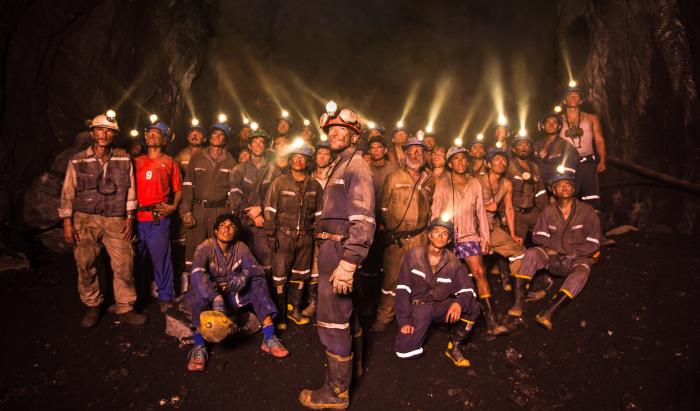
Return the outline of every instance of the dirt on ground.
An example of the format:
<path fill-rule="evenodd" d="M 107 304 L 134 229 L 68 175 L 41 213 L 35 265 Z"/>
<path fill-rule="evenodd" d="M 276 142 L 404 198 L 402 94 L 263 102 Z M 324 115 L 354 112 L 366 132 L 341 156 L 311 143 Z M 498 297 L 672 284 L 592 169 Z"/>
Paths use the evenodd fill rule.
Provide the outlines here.
<path fill-rule="evenodd" d="M 700 338 L 697 302 L 700 297 L 700 241 L 672 235 L 632 233 L 617 238 L 618 246 L 604 250 L 583 293 L 555 317 L 553 332 L 537 326 L 532 319 L 547 300 L 528 303 L 522 328 L 511 336 L 489 338 L 480 322 L 463 350 L 472 367 L 458 370 L 444 356 L 448 333 L 436 327 L 427 341 L 425 355 L 416 360 L 400 360 L 392 351 L 396 325 L 381 334 L 366 332 L 365 375 L 354 381 L 351 392 L 351 410 L 556 409 L 696 409 L 700 394 Z M 184 370 L 189 347 L 164 334 L 164 318 L 153 301 L 142 308 L 151 321 L 140 329 L 119 323 L 113 314 L 105 313 L 97 327 L 86 331 L 79 326 L 84 309 L 77 296 L 75 267 L 71 255 L 44 254 L 34 261 L 35 272 L 0 272 L 0 299 L 5 328 L 0 343 L 3 370 L 0 379 L 0 409 L 265 409 L 301 409 L 297 399 L 300 389 L 318 387 L 324 380 L 324 353 L 314 326 L 292 327 L 280 335 L 292 354 L 288 359 L 275 359 L 260 351 L 261 334 L 231 339 L 211 347 L 207 371 L 197 375 Z M 501 290 L 496 276 L 491 276 L 498 313 L 506 313 L 512 297 Z"/>

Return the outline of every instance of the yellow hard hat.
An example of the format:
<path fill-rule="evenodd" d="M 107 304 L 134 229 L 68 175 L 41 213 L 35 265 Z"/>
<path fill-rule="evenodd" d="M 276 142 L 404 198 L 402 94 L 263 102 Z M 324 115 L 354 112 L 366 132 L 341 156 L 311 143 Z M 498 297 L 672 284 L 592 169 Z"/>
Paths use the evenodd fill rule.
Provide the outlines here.
<path fill-rule="evenodd" d="M 209 342 L 218 343 L 225 339 L 231 332 L 234 327 L 234 323 L 222 312 L 209 310 L 210 311 L 204 311 L 200 313 L 200 322 L 199 329 L 204 339 Z"/>

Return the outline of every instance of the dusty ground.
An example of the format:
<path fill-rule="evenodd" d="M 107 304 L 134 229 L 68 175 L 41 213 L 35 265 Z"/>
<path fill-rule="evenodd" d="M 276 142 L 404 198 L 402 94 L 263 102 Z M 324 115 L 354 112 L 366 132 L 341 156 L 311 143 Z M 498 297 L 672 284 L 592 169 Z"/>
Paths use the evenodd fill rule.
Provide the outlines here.
<path fill-rule="evenodd" d="M 426 355 L 418 360 L 399 360 L 392 351 L 395 326 L 381 335 L 367 334 L 366 374 L 353 385 L 351 408 L 356 409 L 623 409 L 692 409 L 700 398 L 700 336 L 696 302 L 700 295 L 700 264 L 696 241 L 667 235 L 632 234 L 619 238 L 617 248 L 606 250 L 583 294 L 557 317 L 553 333 L 536 326 L 531 318 L 545 302 L 529 303 L 524 330 L 517 334 L 488 341 L 482 328 L 477 329 L 465 351 L 473 366 L 465 370 L 452 366 L 443 355 L 447 334 L 437 329 L 428 341 Z M 323 352 L 314 327 L 292 328 L 281 336 L 293 355 L 279 361 L 259 351 L 260 334 L 213 346 L 208 371 L 196 375 L 185 372 L 186 348 L 163 334 L 164 322 L 154 303 L 144 308 L 152 321 L 141 329 L 115 323 L 115 317 L 107 313 L 97 328 L 85 331 L 78 326 L 83 311 L 75 289 L 75 275 L 71 256 L 40 256 L 36 274 L 4 273 L 0 279 L 0 298 L 4 321 L 1 343 L 0 409 L 167 409 L 296 409 L 299 389 L 318 386 L 323 380 Z M 510 296 L 497 292 L 499 312 L 504 312 L 510 303 Z"/>

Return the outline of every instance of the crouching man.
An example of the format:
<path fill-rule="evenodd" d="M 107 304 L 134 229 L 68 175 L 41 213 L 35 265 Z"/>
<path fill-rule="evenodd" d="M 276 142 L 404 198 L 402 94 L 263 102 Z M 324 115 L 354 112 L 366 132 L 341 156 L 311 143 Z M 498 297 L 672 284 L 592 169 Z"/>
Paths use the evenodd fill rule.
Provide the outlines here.
<path fill-rule="evenodd" d="M 400 328 L 395 341 L 396 354 L 401 358 L 415 358 L 423 353 L 422 345 L 426 338 L 431 323 L 452 324 L 450 338 L 445 355 L 458 367 L 470 367 L 470 361 L 465 359 L 460 349 L 460 344 L 465 340 L 475 321 L 481 313 L 481 305 L 477 302 L 473 282 L 468 275 L 466 268 L 454 254 L 446 248 L 453 238 L 453 223 L 440 219 L 434 219 L 430 224 L 428 236 L 428 245 L 415 247 L 408 252 L 403 260 L 396 289 L 396 319 Z"/>
<path fill-rule="evenodd" d="M 211 310 L 223 313 L 227 310 L 237 311 L 252 306 L 253 311 L 262 324 L 263 337 L 262 350 L 279 358 L 286 357 L 289 353 L 274 333 L 273 320 L 278 313 L 270 296 L 263 270 L 257 263 L 251 252 L 245 244 L 234 239 L 238 229 L 236 216 L 229 214 L 222 214 L 216 218 L 214 225 L 214 237 L 206 240 L 199 245 L 195 251 L 193 267 L 191 274 L 191 289 L 183 300 L 192 313 L 192 326 L 197 329 L 194 333 L 195 347 L 190 351 L 187 367 L 188 371 L 202 371 L 206 365 L 207 355 L 205 336 L 216 335 L 217 331 L 210 328 L 222 329 L 231 328 L 222 315 L 212 314 Z M 226 336 L 225 332 L 217 338 L 208 338 L 214 342 L 218 342 Z"/>
<path fill-rule="evenodd" d="M 593 254 L 599 250 L 601 236 L 599 219 L 592 206 L 574 198 L 574 174 L 561 169 L 550 179 L 550 186 L 557 203 L 547 205 L 542 212 L 533 231 L 533 242 L 539 246 L 527 249 L 518 273 L 514 273 L 515 278 L 514 303 L 508 314 L 514 317 L 522 317 L 528 284 L 536 272 L 541 269 L 548 269 L 552 274 L 566 277 L 558 292 L 544 309 L 535 318 L 538 323 L 547 329 L 552 330 L 551 316 L 582 291 L 589 277 Z"/>

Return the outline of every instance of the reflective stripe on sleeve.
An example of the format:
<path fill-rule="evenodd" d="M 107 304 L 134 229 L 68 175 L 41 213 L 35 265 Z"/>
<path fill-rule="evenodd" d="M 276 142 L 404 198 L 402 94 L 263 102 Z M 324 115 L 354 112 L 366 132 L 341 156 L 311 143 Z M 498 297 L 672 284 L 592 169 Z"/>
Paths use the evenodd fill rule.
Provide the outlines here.
<path fill-rule="evenodd" d="M 406 291 L 410 294 L 412 292 L 411 288 L 405 285 L 399 284 L 396 288 L 397 290 L 401 289 Z"/>
<path fill-rule="evenodd" d="M 416 269 L 412 269 L 411 272 L 412 273 L 421 277 L 424 279 L 426 278 L 426 274 Z"/>
<path fill-rule="evenodd" d="M 269 207 L 265 207 L 265 210 L 268 211 L 275 213 L 277 213 L 277 209 L 267 206 Z"/>
<path fill-rule="evenodd" d="M 589 241 L 593 242 L 597 244 L 599 244 L 599 240 L 596 239 L 591 237 L 587 237 L 586 240 Z"/>
<path fill-rule="evenodd" d="M 352 215 L 347 219 L 350 221 L 364 221 L 374 225 L 375 224 L 375 219 L 364 215 Z"/>
<path fill-rule="evenodd" d="M 551 238 L 550 234 L 542 231 L 540 231 L 533 233 L 536 235 L 541 235 L 549 238 L 550 236 Z"/>
<path fill-rule="evenodd" d="M 442 283 L 450 283 L 453 281 L 449 278 L 444 278 L 438 277 L 436 280 L 437 282 Z"/>
<path fill-rule="evenodd" d="M 475 292 L 472 288 L 468 288 L 466 289 L 462 289 L 456 292 L 455 295 L 458 295 L 462 293 L 468 292 L 472 294 L 475 298 L 477 297 Z"/>
<path fill-rule="evenodd" d="M 539 197 L 538 196 L 546 194 L 546 190 L 542 190 L 538 192 L 535 196 L 535 197 Z"/>
<path fill-rule="evenodd" d="M 381 291 L 384 294 L 395 296 L 396 296 L 395 292 L 393 291 L 389 291 L 382 288 Z"/>
<path fill-rule="evenodd" d="M 325 328 L 334 329 L 345 329 L 349 328 L 350 323 L 333 323 L 317 320 L 317 326 Z"/>

